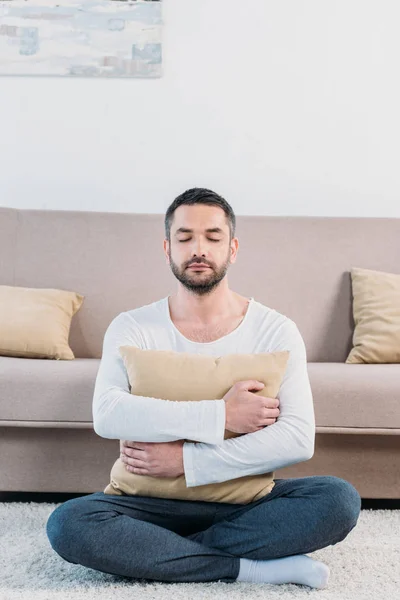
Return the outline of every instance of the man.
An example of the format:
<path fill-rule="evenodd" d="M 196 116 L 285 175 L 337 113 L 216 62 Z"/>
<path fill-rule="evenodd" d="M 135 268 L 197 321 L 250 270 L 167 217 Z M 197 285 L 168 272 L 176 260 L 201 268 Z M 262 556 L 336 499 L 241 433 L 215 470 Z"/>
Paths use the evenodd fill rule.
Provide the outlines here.
<path fill-rule="evenodd" d="M 314 451 L 315 424 L 312 395 L 308 377 L 305 344 L 295 323 L 275 310 L 228 289 L 227 270 L 236 260 L 239 245 L 235 233 L 235 216 L 231 207 L 221 196 L 208 189 L 193 188 L 177 197 L 166 212 L 164 249 L 166 260 L 178 282 L 176 295 L 121 313 L 109 325 L 104 338 L 103 353 L 96 381 L 93 402 L 94 430 L 102 437 L 120 440 L 121 458 L 130 472 L 159 477 L 184 476 L 188 487 L 270 472 L 311 458 Z M 355 488 L 345 480 L 330 475 L 300 478 L 276 479 L 274 488 L 265 496 L 248 504 L 200 502 L 129 495 L 115 496 L 100 492 L 69 500 L 52 512 L 47 523 L 47 534 L 54 550 L 67 561 L 121 576 L 171 582 L 236 581 L 303 584 L 315 588 L 327 587 L 329 567 L 305 554 L 342 541 L 356 525 L 361 510 L 361 499 Z M 240 382 L 221 400 L 202 402 L 173 402 L 130 395 L 127 372 L 117 348 L 122 345 L 219 355 L 236 352 L 251 353 L 290 350 L 289 360 L 277 399 L 267 399 L 256 431 L 224 441 L 225 425 L 239 432 L 249 407 L 239 400 L 258 387 Z M 203 441 L 196 443 L 184 442 L 184 438 Z"/>

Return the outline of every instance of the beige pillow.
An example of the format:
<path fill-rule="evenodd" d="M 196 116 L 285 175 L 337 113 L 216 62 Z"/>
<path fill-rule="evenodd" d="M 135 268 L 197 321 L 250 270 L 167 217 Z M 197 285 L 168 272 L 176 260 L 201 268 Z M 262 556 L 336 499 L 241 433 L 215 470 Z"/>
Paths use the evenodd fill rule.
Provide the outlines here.
<path fill-rule="evenodd" d="M 289 357 L 289 351 L 266 353 L 244 354 L 232 354 L 216 357 L 182 352 L 140 349 L 134 346 L 120 346 L 120 350 L 128 375 L 132 394 L 154 398 L 176 401 L 194 401 L 222 399 L 235 382 L 253 379 L 263 382 L 266 386 L 255 394 L 276 399 Z M 118 458 L 111 470 L 110 483 L 104 490 L 104 494 L 125 495 L 141 495 L 153 497 L 216 502 L 241 503 L 245 504 L 255 501 L 269 493 L 275 485 L 273 472 L 259 475 L 242 477 L 220 483 L 215 483 L 187 488 L 184 475 L 177 477 L 154 477 L 128 472 L 123 462 Z M 245 435 L 225 430 L 224 439 Z M 191 443 L 196 443 L 191 440 L 185 440 Z"/>
<path fill-rule="evenodd" d="M 68 342 L 70 328 L 72 317 L 79 309 L 85 297 L 75 292 L 53 289 L 45 289 L 0 285 L 0 355 L 16 357 L 58 359 L 71 360 L 75 358 Z"/>
<path fill-rule="evenodd" d="M 395 274 L 359 268 L 353 268 L 351 272 L 353 295 L 353 312 L 355 327 L 353 338 L 353 347 L 345 363 L 400 363 L 400 274 Z"/>

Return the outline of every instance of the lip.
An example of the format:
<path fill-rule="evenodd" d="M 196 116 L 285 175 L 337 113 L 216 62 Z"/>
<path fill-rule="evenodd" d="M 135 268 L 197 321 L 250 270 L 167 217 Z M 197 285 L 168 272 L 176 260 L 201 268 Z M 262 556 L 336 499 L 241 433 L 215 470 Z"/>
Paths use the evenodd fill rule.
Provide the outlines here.
<path fill-rule="evenodd" d="M 204 265 L 196 264 L 198 265 L 193 265 L 189 266 L 189 268 L 194 269 L 207 269 L 211 267 L 209 267 Z"/>

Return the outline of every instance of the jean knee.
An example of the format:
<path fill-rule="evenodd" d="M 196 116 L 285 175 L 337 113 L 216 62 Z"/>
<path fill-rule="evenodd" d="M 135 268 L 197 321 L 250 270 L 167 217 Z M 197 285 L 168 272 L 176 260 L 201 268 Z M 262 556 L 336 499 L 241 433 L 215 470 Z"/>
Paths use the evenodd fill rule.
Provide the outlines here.
<path fill-rule="evenodd" d="M 55 509 L 50 515 L 46 524 L 46 533 L 52 547 L 58 554 L 63 555 L 65 552 L 68 553 L 68 548 L 70 531 L 74 518 L 73 513 L 73 509 L 70 504 L 71 500 L 69 500 Z"/>
<path fill-rule="evenodd" d="M 337 515 L 341 522 L 346 522 L 350 530 L 355 526 L 358 520 L 361 510 L 362 501 L 360 495 L 354 486 L 349 482 L 341 478 L 333 476 L 330 476 L 326 479 L 329 480 L 329 495 L 333 505 L 337 512 Z"/>

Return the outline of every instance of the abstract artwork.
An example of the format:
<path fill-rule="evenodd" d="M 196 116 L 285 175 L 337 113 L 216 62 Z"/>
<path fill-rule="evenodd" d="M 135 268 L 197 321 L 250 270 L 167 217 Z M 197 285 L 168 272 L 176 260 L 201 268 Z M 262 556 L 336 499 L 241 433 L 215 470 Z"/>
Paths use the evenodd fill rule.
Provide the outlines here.
<path fill-rule="evenodd" d="M 147 78 L 162 77 L 162 0 L 0 0 L 0 75 Z"/>

